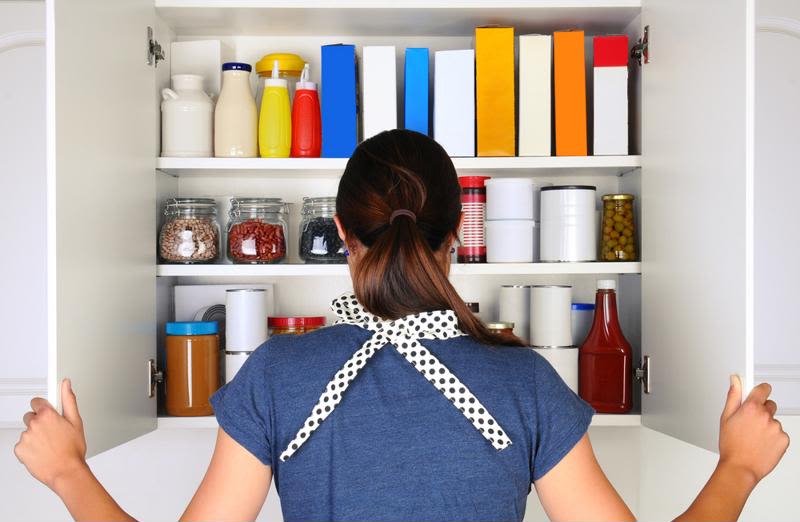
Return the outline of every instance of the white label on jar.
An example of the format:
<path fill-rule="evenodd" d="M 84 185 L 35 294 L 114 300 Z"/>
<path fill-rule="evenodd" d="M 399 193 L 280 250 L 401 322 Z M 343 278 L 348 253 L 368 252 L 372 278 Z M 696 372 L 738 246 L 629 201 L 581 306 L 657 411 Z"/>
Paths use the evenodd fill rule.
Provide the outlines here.
<path fill-rule="evenodd" d="M 191 230 L 185 230 L 180 233 L 180 239 L 181 241 L 177 248 L 178 254 L 182 257 L 190 257 L 194 254 L 195 250 L 195 244 L 192 238 L 193 234 Z"/>
<path fill-rule="evenodd" d="M 317 255 L 324 255 L 328 254 L 328 249 L 326 241 L 324 236 L 315 236 L 313 239 L 312 249 L 311 249 L 310 253 Z"/>
<path fill-rule="evenodd" d="M 249 238 L 242 241 L 242 254 L 255 256 L 257 253 L 256 246 L 256 242 L 255 238 Z"/>

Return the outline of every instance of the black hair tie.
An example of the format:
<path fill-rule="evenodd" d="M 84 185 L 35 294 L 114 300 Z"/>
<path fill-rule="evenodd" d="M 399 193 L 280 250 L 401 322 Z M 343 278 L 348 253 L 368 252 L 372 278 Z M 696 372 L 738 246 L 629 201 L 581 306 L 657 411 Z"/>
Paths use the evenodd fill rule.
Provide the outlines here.
<path fill-rule="evenodd" d="M 389 219 L 389 223 L 392 224 L 397 217 L 402 216 L 406 216 L 412 219 L 412 221 L 416 223 L 417 219 L 416 214 L 410 210 L 404 209 L 399 209 L 392 212 L 392 213 Z"/>

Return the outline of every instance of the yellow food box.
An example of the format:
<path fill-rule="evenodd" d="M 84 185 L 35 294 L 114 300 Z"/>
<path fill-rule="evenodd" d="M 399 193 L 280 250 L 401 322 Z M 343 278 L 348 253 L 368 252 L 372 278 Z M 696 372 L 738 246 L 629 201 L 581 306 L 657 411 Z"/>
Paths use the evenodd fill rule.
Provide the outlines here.
<path fill-rule="evenodd" d="M 475 29 L 476 93 L 477 146 L 477 156 L 515 156 L 515 82 L 514 59 L 514 29 L 510 27 L 481 27 Z"/>

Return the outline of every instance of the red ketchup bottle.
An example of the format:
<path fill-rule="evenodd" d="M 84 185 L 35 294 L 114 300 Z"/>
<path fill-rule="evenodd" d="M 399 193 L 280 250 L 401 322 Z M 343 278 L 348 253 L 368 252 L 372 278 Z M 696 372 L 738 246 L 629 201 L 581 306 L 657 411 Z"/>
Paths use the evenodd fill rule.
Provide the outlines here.
<path fill-rule="evenodd" d="M 306 64 L 301 75 L 301 79 L 296 85 L 295 95 L 292 107 L 292 126 L 291 157 L 321 157 L 321 142 L 322 138 L 321 127 L 320 104 L 316 84 L 308 80 L 309 76 L 309 65 Z"/>
<path fill-rule="evenodd" d="M 618 319 L 615 288 L 616 284 L 614 280 L 599 280 L 597 286 L 596 303 L 594 320 L 590 332 L 579 350 L 579 395 L 599 413 L 628 413 L 632 407 L 632 348 L 622 333 Z"/>

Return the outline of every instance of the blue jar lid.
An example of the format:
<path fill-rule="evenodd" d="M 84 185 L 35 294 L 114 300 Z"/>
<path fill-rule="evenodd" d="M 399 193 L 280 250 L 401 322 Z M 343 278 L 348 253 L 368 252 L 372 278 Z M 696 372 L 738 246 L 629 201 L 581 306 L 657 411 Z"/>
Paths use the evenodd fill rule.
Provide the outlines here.
<path fill-rule="evenodd" d="M 252 72 L 252 68 L 250 64 L 239 62 L 227 62 L 223 64 L 222 69 L 223 71 L 230 70 L 243 70 L 248 72 Z"/>
<path fill-rule="evenodd" d="M 218 333 L 218 322 L 214 321 L 205 322 L 197 321 L 187 321 L 185 322 L 168 322 L 166 325 L 166 334 L 169 335 L 183 336 L 198 335 L 212 335 Z"/>
<path fill-rule="evenodd" d="M 572 303 L 572 310 L 585 311 L 590 311 L 595 309 L 595 305 L 591 303 Z"/>

